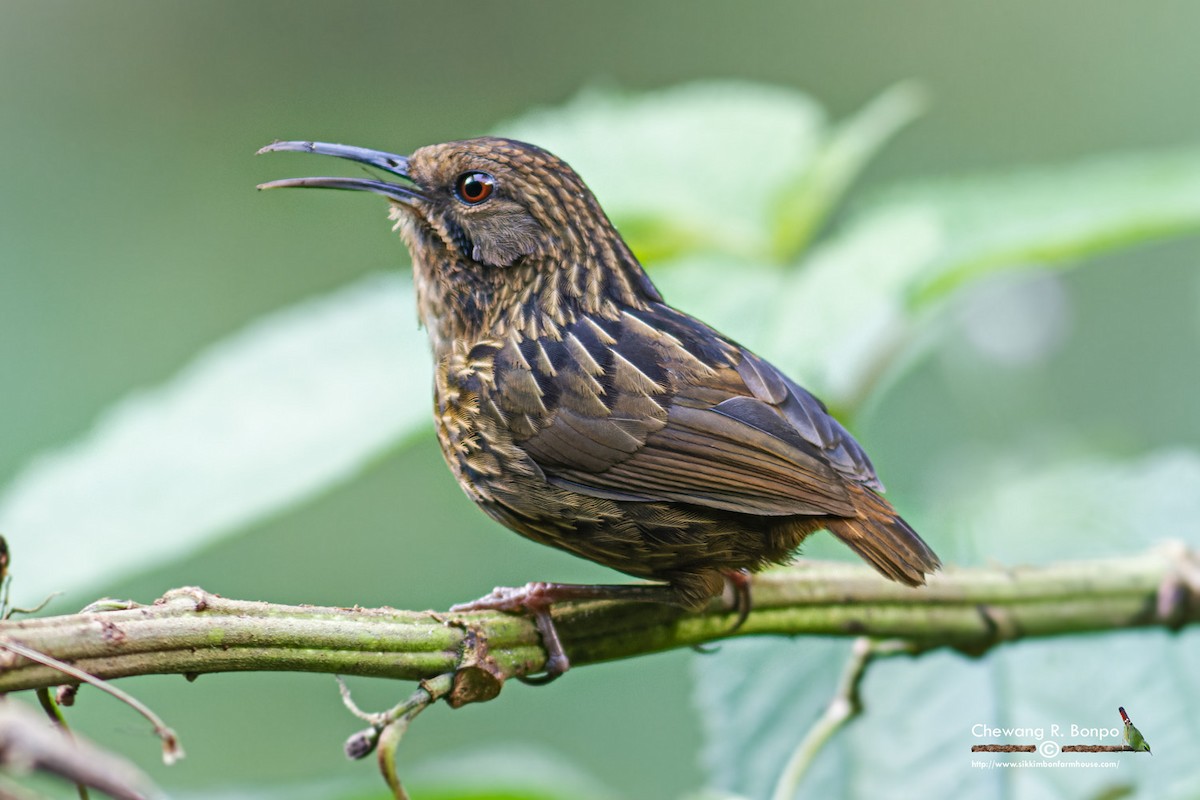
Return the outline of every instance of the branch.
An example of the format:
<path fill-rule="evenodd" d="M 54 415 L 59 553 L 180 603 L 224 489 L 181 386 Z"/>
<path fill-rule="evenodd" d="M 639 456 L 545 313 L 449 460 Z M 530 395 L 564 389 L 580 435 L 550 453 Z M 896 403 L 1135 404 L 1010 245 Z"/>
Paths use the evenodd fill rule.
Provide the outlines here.
<path fill-rule="evenodd" d="M 574 667 L 705 643 L 736 635 L 826 635 L 905 640 L 915 652 L 948 646 L 977 656 L 1002 643 L 1024 638 L 1147 627 L 1178 628 L 1200 620 L 1200 583 L 1194 555 L 1177 544 L 1135 556 L 1034 567 L 950 569 L 932 578 L 928 587 L 915 590 L 886 581 L 862 565 L 811 562 L 758 575 L 751 584 L 754 607 L 743 626 L 733 631 L 735 615 L 716 601 L 705 613 L 691 614 L 666 606 L 623 602 L 564 603 L 554 608 L 555 622 Z M 7 641 L 37 651 L 103 679 L 150 674 L 185 674 L 251 670 L 319 672 L 425 681 L 452 672 L 456 683 L 447 697 L 452 706 L 493 697 L 507 677 L 539 673 L 546 657 L 531 619 L 493 611 L 456 614 L 377 609 L 288 606 L 224 599 L 191 587 L 172 591 L 154 604 L 64 616 L 0 621 L 0 693 L 63 684 L 64 674 L 3 647 Z"/>

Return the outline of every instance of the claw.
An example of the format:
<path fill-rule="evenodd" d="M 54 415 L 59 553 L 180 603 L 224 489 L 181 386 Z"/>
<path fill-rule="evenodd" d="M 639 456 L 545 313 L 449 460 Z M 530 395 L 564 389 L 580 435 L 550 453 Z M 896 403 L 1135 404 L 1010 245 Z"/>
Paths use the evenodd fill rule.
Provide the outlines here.
<path fill-rule="evenodd" d="M 640 585 L 589 585 L 531 582 L 522 587 L 497 587 L 489 594 L 476 600 L 451 606 L 451 612 L 494 610 L 531 615 L 541 636 L 546 655 L 544 674 L 538 677 L 517 676 L 522 682 L 539 685 L 551 682 L 569 669 L 570 663 L 552 619 L 549 606 L 557 602 L 575 600 L 625 600 L 677 604 L 679 599 L 671 586 L 658 584 Z M 748 582 L 745 594 L 748 614 Z"/>
<path fill-rule="evenodd" d="M 550 683 L 568 670 L 570 663 L 554 625 L 549 606 L 558 598 L 554 589 L 562 585 L 543 582 L 531 582 L 522 587 L 495 587 L 491 593 L 476 600 L 452 606 L 450 610 L 454 612 L 489 610 L 531 614 L 541 637 L 546 656 L 543 675 L 537 677 L 517 676 L 522 682 L 533 685 L 542 685 Z"/>

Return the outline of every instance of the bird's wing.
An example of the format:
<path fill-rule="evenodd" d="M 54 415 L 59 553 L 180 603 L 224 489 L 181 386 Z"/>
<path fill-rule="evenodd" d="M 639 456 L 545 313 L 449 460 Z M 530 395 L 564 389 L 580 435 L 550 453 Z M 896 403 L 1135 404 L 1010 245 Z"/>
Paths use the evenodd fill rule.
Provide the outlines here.
<path fill-rule="evenodd" d="M 544 338 L 509 344 L 497 354 L 495 402 L 518 443 L 553 483 L 589 495 L 629 501 L 674 501 L 737 512 L 764 515 L 854 515 L 847 482 L 880 488 L 868 459 L 850 435 L 827 414 L 821 402 L 779 373 L 777 369 L 688 316 L 657 304 L 646 310 L 624 311 L 618 320 L 582 318 L 562 331 L 561 339 Z"/>

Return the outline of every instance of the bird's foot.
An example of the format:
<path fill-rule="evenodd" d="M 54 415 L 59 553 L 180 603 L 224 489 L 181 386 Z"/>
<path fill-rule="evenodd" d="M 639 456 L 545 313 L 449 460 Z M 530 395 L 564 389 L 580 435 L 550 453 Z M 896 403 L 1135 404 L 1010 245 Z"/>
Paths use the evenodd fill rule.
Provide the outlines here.
<path fill-rule="evenodd" d="M 565 585 L 545 582 L 531 582 L 521 587 L 495 587 L 491 593 L 475 600 L 454 605 L 450 610 L 456 612 L 491 610 L 511 612 L 532 612 L 565 598 L 560 597 L 554 592 L 554 588 Z"/>
<path fill-rule="evenodd" d="M 522 587 L 497 587 L 489 594 L 470 602 L 458 604 L 451 607 L 452 612 L 491 610 L 528 614 L 532 616 L 547 654 L 543 675 L 537 677 L 517 676 L 520 681 L 536 685 L 544 685 L 554 680 L 569 669 L 570 663 L 553 622 L 550 611 L 551 604 L 559 599 L 553 589 L 562 585 L 545 582 L 531 582 Z"/>
<path fill-rule="evenodd" d="M 538 685 L 547 684 L 568 670 L 570 663 L 552 619 L 550 608 L 552 604 L 565 601 L 600 600 L 625 600 L 674 604 L 678 598 L 670 586 L 658 584 L 638 585 L 598 585 L 531 582 L 522 587 L 497 587 L 489 594 L 470 602 L 458 604 L 451 607 L 452 612 L 492 610 L 527 614 L 532 617 L 542 639 L 547 655 L 543 675 L 537 677 L 517 676 L 523 682 Z"/>

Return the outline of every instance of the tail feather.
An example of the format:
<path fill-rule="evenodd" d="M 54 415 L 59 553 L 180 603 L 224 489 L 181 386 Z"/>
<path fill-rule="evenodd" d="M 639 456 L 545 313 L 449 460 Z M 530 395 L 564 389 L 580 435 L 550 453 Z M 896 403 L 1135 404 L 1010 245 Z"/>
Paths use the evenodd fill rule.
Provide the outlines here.
<path fill-rule="evenodd" d="M 939 558 L 912 528 L 900 517 L 889 503 L 869 488 L 854 485 L 852 492 L 859 516 L 830 518 L 825 527 L 886 577 L 913 587 L 926 584 L 926 574 L 936 571 L 941 565 Z"/>

